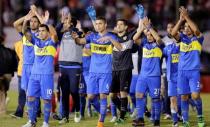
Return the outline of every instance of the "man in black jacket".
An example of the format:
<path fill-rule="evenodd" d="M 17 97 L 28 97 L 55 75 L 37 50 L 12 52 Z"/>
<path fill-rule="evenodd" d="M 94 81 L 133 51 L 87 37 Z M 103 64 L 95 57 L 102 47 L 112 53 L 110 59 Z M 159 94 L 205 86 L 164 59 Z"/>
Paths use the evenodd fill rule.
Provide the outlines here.
<path fill-rule="evenodd" d="M 0 114 L 2 114 L 6 112 L 6 100 L 7 92 L 9 89 L 9 84 L 13 75 L 14 75 L 14 72 L 17 68 L 17 62 L 16 55 L 14 51 L 8 48 L 7 48 L 3 45 L 4 39 L 4 38 L 1 34 L 0 36 L 0 59 L 1 57 L 0 64 Z"/>

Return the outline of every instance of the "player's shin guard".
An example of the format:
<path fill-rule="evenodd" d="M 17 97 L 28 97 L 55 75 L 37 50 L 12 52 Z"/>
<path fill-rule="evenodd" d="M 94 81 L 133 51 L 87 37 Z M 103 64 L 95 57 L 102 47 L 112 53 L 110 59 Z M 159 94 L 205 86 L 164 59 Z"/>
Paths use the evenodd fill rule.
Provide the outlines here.
<path fill-rule="evenodd" d="M 112 101 L 119 110 L 122 110 L 120 109 L 121 107 L 121 102 L 119 97 L 114 97 L 110 99 L 112 100 Z"/>
<path fill-rule="evenodd" d="M 189 118 L 189 101 L 187 100 L 181 100 L 181 107 L 183 119 L 183 122 L 188 122 Z"/>
<path fill-rule="evenodd" d="M 194 102 L 197 110 L 197 114 L 198 116 L 202 116 L 203 115 L 202 108 L 202 101 L 200 97 L 199 99 L 195 99 Z"/>
<path fill-rule="evenodd" d="M 107 98 L 104 98 L 100 100 L 100 117 L 99 122 L 104 122 L 106 115 L 107 110 L 106 112 L 107 109 Z"/>
<path fill-rule="evenodd" d="M 86 97 L 84 96 L 80 96 L 80 112 L 82 117 L 84 117 L 85 108 L 86 104 Z"/>
<path fill-rule="evenodd" d="M 100 106 L 99 99 L 96 95 L 92 100 L 89 100 L 90 102 L 94 107 L 97 112 L 100 112 Z"/>
<path fill-rule="evenodd" d="M 115 105 L 112 101 L 111 99 L 110 104 L 111 108 L 111 112 L 112 116 L 117 116 L 116 106 Z"/>
<path fill-rule="evenodd" d="M 133 112 L 136 106 L 136 98 L 134 93 L 130 94 L 130 95 L 132 103 L 132 112 Z"/>
<path fill-rule="evenodd" d="M 125 118 L 125 115 L 127 111 L 128 99 L 126 96 L 125 98 L 121 98 L 121 105 L 120 118 L 123 119 Z"/>
<path fill-rule="evenodd" d="M 173 108 L 171 108 L 172 119 L 174 123 L 178 122 L 178 118 L 177 111 Z"/>
<path fill-rule="evenodd" d="M 51 100 L 47 100 L 44 104 L 44 122 L 48 123 L 49 121 L 50 113 L 52 105 L 50 101 Z"/>
<path fill-rule="evenodd" d="M 157 119 L 159 121 L 160 120 L 161 110 L 161 102 L 159 98 L 154 98 L 152 99 L 152 103 L 154 110 L 153 108 L 154 114 L 154 118 L 155 122 Z"/>
<path fill-rule="evenodd" d="M 145 105 L 146 103 L 144 98 L 136 98 L 136 106 L 137 114 L 137 118 L 143 118 L 145 110 Z"/>
<path fill-rule="evenodd" d="M 28 110 L 29 120 L 31 120 L 32 123 L 35 123 L 36 115 L 35 104 L 35 100 L 31 101 L 27 101 Z"/>

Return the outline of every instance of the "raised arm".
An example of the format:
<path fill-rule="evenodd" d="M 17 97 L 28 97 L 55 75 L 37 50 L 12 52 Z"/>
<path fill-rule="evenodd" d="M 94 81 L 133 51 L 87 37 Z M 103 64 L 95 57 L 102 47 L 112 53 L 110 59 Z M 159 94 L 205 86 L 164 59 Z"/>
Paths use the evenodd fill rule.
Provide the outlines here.
<path fill-rule="evenodd" d="M 95 26 L 96 14 L 96 12 L 94 7 L 93 6 L 89 6 L 86 10 L 86 11 L 88 14 L 90 18 L 95 30 L 96 30 L 96 26 L 95 28 L 96 24 Z"/>
<path fill-rule="evenodd" d="M 79 38 L 79 34 L 78 36 L 77 32 L 72 32 L 71 35 L 74 40 L 75 38 L 75 42 L 78 44 L 82 45 L 86 44 L 86 38 L 85 37 L 81 38 Z"/>
<path fill-rule="evenodd" d="M 13 24 L 14 28 L 18 31 L 16 32 L 22 32 L 22 27 L 24 20 L 25 16 L 22 17 L 16 20 Z"/>
<path fill-rule="evenodd" d="M 51 39 L 55 42 L 57 43 L 58 42 L 58 38 L 57 33 L 55 29 L 52 25 L 48 25 L 50 34 L 51 35 Z"/>
<path fill-rule="evenodd" d="M 26 39 L 30 41 L 31 41 L 31 37 L 28 33 L 27 35 L 28 31 L 27 33 L 28 30 L 27 23 L 34 15 L 34 14 L 31 10 L 24 18 L 23 26 L 22 27 L 22 32 L 24 36 L 25 34 Z"/>
<path fill-rule="evenodd" d="M 182 13 L 180 13 L 180 17 L 176 24 L 173 28 L 171 34 L 176 40 L 179 40 L 180 36 L 179 38 L 179 30 L 181 26 L 185 19 L 184 18 Z M 179 10 L 180 10 L 180 9 L 179 8 Z"/>
<path fill-rule="evenodd" d="M 160 37 L 156 31 L 152 28 L 151 22 L 146 16 L 143 20 L 143 23 L 145 27 L 149 30 L 156 41 L 159 45 L 162 44 L 162 41 Z"/>
<path fill-rule="evenodd" d="M 183 7 L 181 7 L 180 10 L 180 12 L 183 16 L 186 21 L 189 25 L 193 32 L 195 36 L 199 37 L 202 36 L 202 35 L 199 29 L 196 24 L 192 21 L 188 14 L 187 10 Z"/>
<path fill-rule="evenodd" d="M 33 12 L 38 19 L 41 24 L 46 24 L 49 18 L 49 12 L 47 11 L 45 11 L 44 15 L 40 15 L 37 11 L 37 7 L 35 5 L 31 5 L 31 7 L 30 7 L 32 12 Z"/>

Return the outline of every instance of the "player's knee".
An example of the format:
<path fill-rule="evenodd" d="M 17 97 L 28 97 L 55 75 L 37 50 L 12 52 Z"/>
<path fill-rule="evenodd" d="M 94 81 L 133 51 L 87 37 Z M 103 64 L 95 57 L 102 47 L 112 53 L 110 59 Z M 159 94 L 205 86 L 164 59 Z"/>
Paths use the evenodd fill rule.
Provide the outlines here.
<path fill-rule="evenodd" d="M 34 101 L 35 99 L 35 97 L 28 97 L 27 100 L 30 101 Z"/>
<path fill-rule="evenodd" d="M 88 94 L 88 96 L 87 96 L 89 100 L 93 100 L 95 96 L 96 95 Z"/>
<path fill-rule="evenodd" d="M 181 100 L 185 101 L 189 99 L 189 95 L 182 95 L 181 98 Z"/>
<path fill-rule="evenodd" d="M 192 97 L 193 100 L 199 99 L 200 98 L 200 94 L 198 93 L 192 93 L 191 97 Z"/>
<path fill-rule="evenodd" d="M 136 98 L 144 98 L 144 94 L 142 93 L 136 93 Z"/>
<path fill-rule="evenodd" d="M 100 94 L 100 99 L 108 98 L 107 97 L 107 95 L 105 94 Z"/>

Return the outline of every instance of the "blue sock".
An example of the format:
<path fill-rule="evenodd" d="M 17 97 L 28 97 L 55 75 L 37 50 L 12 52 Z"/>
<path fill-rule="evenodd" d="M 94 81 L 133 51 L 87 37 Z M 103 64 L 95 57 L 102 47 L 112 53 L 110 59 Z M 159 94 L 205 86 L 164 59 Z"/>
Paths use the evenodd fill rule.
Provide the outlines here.
<path fill-rule="evenodd" d="M 36 114 L 35 116 L 36 113 L 35 108 L 35 100 L 32 101 L 27 101 L 28 111 L 29 121 L 30 119 L 32 123 L 35 123 Z"/>
<path fill-rule="evenodd" d="M 104 122 L 106 116 L 107 102 L 107 98 L 104 98 L 100 100 L 100 117 L 99 121 L 102 122 Z"/>
<path fill-rule="evenodd" d="M 111 108 L 111 112 L 112 116 L 117 116 L 116 106 L 115 105 L 112 101 L 111 99 L 110 104 Z"/>
<path fill-rule="evenodd" d="M 136 107 L 136 98 L 134 93 L 131 93 L 130 95 L 132 103 L 132 113 Z"/>
<path fill-rule="evenodd" d="M 200 116 L 204 115 L 203 114 L 202 109 L 202 102 L 201 98 L 194 100 L 197 111 L 197 115 Z"/>
<path fill-rule="evenodd" d="M 187 122 L 189 119 L 189 101 L 187 100 L 181 100 L 181 107 L 183 119 L 183 122 Z"/>
<path fill-rule="evenodd" d="M 84 96 L 80 96 L 80 110 L 81 116 L 85 117 L 84 116 L 85 109 L 86 103 L 86 97 Z"/>
<path fill-rule="evenodd" d="M 151 105 L 151 117 L 154 122 L 155 119 L 155 108 L 153 102 Z"/>
<path fill-rule="evenodd" d="M 51 102 L 51 100 L 48 100 L 48 102 L 45 102 L 44 105 L 44 122 L 48 123 L 49 121 L 50 114 L 52 105 Z"/>
<path fill-rule="evenodd" d="M 191 98 L 189 98 L 189 104 L 194 107 L 196 106 L 195 101 Z"/>
<path fill-rule="evenodd" d="M 181 96 L 179 94 L 177 97 L 177 105 L 178 109 L 178 113 L 181 117 Z"/>
<path fill-rule="evenodd" d="M 177 111 L 175 109 L 171 109 L 172 118 L 173 122 L 178 122 L 178 118 Z"/>
<path fill-rule="evenodd" d="M 160 120 L 161 110 L 161 103 L 160 99 L 152 99 L 153 109 L 154 107 L 153 111 L 154 109 L 154 120 Z"/>
<path fill-rule="evenodd" d="M 146 103 L 144 98 L 136 98 L 136 106 L 137 114 L 137 118 L 143 118 L 145 110 L 145 103 Z"/>
<path fill-rule="evenodd" d="M 35 118 L 37 118 L 37 115 L 39 111 L 40 105 L 40 99 L 41 98 L 37 97 L 35 99 Z"/>
<path fill-rule="evenodd" d="M 91 103 L 94 107 L 96 111 L 100 113 L 100 107 L 99 98 L 97 96 L 95 97 L 91 100 Z"/>

